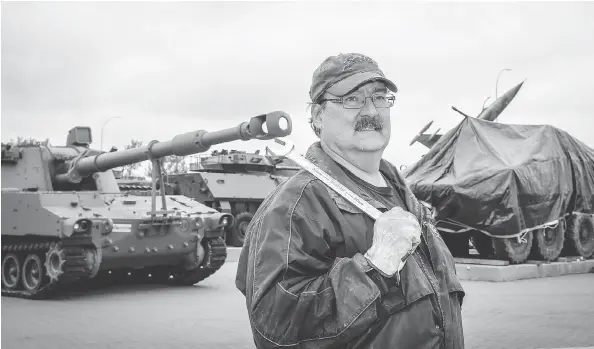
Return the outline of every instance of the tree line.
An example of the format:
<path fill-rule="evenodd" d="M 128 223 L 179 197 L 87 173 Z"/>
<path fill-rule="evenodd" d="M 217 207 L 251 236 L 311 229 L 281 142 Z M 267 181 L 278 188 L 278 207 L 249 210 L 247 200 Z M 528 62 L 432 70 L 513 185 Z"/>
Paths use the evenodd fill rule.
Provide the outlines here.
<path fill-rule="evenodd" d="M 187 157 L 182 156 L 170 155 L 172 156 L 167 156 L 161 159 L 162 166 L 164 174 L 175 174 L 184 173 L 188 171 Z M 132 176 L 132 172 L 142 167 L 143 163 L 148 162 L 148 166 L 145 167 L 144 175 L 147 177 L 152 177 L 152 162 L 148 161 L 132 164 L 126 166 L 122 166 L 123 171 L 122 178 L 127 178 Z M 130 144 L 126 145 L 124 149 L 129 149 L 141 147 L 144 143 L 140 140 L 132 139 Z"/>
<path fill-rule="evenodd" d="M 17 146 L 21 146 L 38 145 L 38 144 L 43 145 L 49 146 L 51 145 L 48 137 L 45 140 L 41 141 L 31 137 L 27 138 L 20 136 L 18 136 L 16 140 L 12 139 L 7 143 L 9 143 Z"/>

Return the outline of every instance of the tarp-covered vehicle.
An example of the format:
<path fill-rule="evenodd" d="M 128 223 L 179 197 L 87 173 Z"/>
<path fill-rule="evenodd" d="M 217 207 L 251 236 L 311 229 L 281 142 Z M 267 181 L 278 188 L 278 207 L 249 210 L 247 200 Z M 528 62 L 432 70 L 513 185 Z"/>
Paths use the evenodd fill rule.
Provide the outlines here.
<path fill-rule="evenodd" d="M 433 206 L 438 228 L 455 256 L 468 255 L 468 238 L 482 257 L 508 260 L 512 263 L 521 263 L 529 259 L 553 261 L 561 255 L 592 257 L 594 249 L 594 150 L 562 130 L 548 125 L 514 125 L 497 123 L 466 117 L 459 125 L 448 132 L 413 166 L 404 173 L 413 191 L 418 198 Z"/>

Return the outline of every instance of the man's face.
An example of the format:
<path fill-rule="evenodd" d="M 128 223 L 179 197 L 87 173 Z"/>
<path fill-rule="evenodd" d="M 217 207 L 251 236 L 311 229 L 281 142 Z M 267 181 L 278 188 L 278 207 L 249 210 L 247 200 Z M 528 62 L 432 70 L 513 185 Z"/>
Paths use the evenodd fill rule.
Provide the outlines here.
<path fill-rule="evenodd" d="M 366 98 L 364 106 L 360 109 L 347 109 L 339 102 L 326 102 L 325 107 L 317 121 L 323 130 L 320 136 L 322 141 L 332 148 L 337 148 L 341 150 L 354 150 L 372 152 L 383 150 L 389 142 L 391 133 L 390 108 L 376 108 L 370 98 Z M 352 97 L 370 97 L 375 93 L 386 95 L 390 93 L 382 82 L 370 82 L 342 97 L 345 101 Z M 340 98 L 326 93 L 322 99 L 333 99 Z"/>

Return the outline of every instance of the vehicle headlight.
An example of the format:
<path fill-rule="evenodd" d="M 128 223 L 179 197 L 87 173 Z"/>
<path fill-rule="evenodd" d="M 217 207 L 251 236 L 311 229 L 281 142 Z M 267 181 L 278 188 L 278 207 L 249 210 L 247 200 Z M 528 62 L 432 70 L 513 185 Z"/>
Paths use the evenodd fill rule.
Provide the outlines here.
<path fill-rule="evenodd" d="M 74 225 L 73 226 L 73 233 L 76 234 L 80 234 L 89 233 L 92 227 L 92 223 L 90 220 L 86 219 L 83 219 L 76 221 Z"/>
<path fill-rule="evenodd" d="M 114 227 L 114 224 L 112 219 L 107 219 L 104 221 L 104 225 L 103 234 L 108 234 L 112 232 Z"/>
<path fill-rule="evenodd" d="M 219 227 L 221 227 L 225 230 L 229 229 L 232 226 L 233 222 L 233 217 L 229 214 L 223 214 L 219 220 Z"/>
<path fill-rule="evenodd" d="M 199 230 L 204 227 L 204 222 L 201 217 L 197 217 L 195 220 L 195 225 L 197 230 Z"/>

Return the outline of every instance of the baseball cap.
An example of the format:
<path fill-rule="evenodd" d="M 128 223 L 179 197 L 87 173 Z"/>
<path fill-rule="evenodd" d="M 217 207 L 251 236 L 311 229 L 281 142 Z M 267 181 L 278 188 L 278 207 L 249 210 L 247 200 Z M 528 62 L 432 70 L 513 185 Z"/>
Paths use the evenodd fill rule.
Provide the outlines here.
<path fill-rule="evenodd" d="M 387 79 L 382 71 L 374 60 L 367 56 L 357 53 L 341 53 L 336 56 L 331 56 L 325 59 L 319 67 L 314 71 L 310 91 L 310 97 L 313 103 L 326 92 L 336 96 L 343 96 L 363 84 L 373 80 L 379 80 L 386 84 L 387 88 L 393 92 L 397 92 L 397 87 L 391 80 Z"/>

